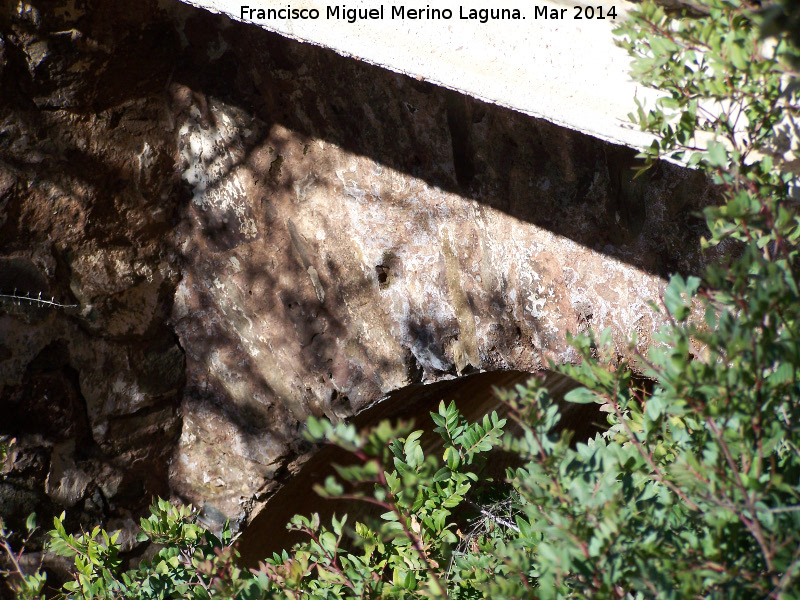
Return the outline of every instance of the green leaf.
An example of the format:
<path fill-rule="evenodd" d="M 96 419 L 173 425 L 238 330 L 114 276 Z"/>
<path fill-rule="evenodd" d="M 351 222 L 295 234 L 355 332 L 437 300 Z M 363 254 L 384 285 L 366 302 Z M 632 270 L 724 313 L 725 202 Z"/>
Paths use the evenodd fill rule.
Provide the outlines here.
<path fill-rule="evenodd" d="M 568 402 L 579 404 L 602 403 L 602 399 L 594 392 L 584 387 L 577 388 L 565 394 L 564 399 Z"/>
<path fill-rule="evenodd" d="M 710 165 L 718 167 L 726 167 L 728 162 L 728 157 L 727 150 L 724 144 L 715 140 L 710 140 L 707 145 L 708 161 Z"/>

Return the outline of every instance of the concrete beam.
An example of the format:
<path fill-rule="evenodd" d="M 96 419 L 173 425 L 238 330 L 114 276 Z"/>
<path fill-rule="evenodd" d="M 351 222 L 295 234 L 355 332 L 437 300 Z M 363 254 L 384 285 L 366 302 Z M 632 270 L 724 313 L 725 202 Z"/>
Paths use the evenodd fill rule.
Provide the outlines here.
<path fill-rule="evenodd" d="M 343 3 L 303 0 L 280 2 L 264 0 L 182 0 L 186 3 L 254 24 L 293 39 L 322 46 L 342 54 L 451 89 L 612 142 L 642 149 L 653 139 L 630 124 L 627 116 L 634 108 L 633 96 L 654 100 L 654 92 L 636 85 L 628 76 L 630 60 L 625 51 L 615 46 L 612 31 L 632 6 L 626 2 L 603 0 L 572 2 L 565 0 L 507 0 L 503 2 L 466 0 L 383 2 L 372 0 L 353 0 Z M 507 9 L 502 15 L 510 18 L 481 20 L 481 8 Z M 411 9 L 421 9 L 422 18 L 409 18 Z"/>

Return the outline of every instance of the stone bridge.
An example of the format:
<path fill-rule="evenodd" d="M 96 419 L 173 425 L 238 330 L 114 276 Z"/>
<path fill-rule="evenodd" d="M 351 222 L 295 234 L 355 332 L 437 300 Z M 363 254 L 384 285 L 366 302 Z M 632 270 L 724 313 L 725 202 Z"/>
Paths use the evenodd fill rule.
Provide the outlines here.
<path fill-rule="evenodd" d="M 0 302 L 0 434 L 18 441 L 0 484 L 0 512 L 11 518 L 36 510 L 42 519 L 67 507 L 73 525 L 104 519 L 111 526 L 131 529 L 137 513 L 156 493 L 201 505 L 206 522 L 246 524 L 305 462 L 309 449 L 299 434 L 307 415 L 346 419 L 378 403 L 407 388 L 483 372 L 537 372 L 556 362 L 575 361 L 566 334 L 610 327 L 622 356 L 632 332 L 644 346 L 660 325 L 646 302 L 658 297 L 669 273 L 692 273 L 703 267 L 698 241 L 705 228 L 697 213 L 714 198 L 704 179 L 689 171 L 664 163 L 635 179 L 636 151 L 610 142 L 621 130 L 598 122 L 593 136 L 542 119 L 504 99 L 537 98 L 511 84 L 496 98 L 463 88 L 506 107 L 431 83 L 438 76 L 404 66 L 405 75 L 171 0 L 24 0 L 0 12 L 0 294 L 39 294 L 77 308 L 58 308 L 5 299 Z M 581 112 L 550 99 L 566 117 Z M 482 406 L 461 388 L 462 401 Z M 616 106 L 633 100 L 620 91 Z M 485 399 L 487 385 L 472 391 Z"/>

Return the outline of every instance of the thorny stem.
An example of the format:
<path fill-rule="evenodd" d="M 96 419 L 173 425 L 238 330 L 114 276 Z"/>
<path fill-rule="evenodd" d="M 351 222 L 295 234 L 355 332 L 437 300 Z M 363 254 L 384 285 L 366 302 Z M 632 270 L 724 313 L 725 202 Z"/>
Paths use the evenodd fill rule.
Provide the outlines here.
<path fill-rule="evenodd" d="M 495 515 L 481 507 L 475 503 L 470 501 L 469 504 L 474 508 L 478 509 L 481 514 L 485 517 L 489 518 L 497 523 L 506 527 L 518 533 L 521 531 L 517 526 L 510 522 L 502 518 Z"/>

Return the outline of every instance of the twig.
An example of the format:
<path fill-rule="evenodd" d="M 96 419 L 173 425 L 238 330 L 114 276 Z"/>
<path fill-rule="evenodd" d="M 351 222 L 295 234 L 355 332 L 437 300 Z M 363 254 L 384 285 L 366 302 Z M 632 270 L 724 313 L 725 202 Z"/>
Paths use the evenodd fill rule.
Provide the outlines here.
<path fill-rule="evenodd" d="M 4 538 L 0 543 L 3 547 L 8 555 L 17 573 L 22 576 L 23 572 L 20 565 L 18 561 L 18 557 L 15 556 L 10 546 Z"/>
<path fill-rule="evenodd" d="M 502 518 L 497 516 L 486 510 L 477 504 L 469 500 L 469 504 L 478 509 L 481 514 L 486 517 L 491 519 L 497 523 L 511 529 L 517 533 L 521 530 L 514 524 Z"/>
<path fill-rule="evenodd" d="M 40 307 L 44 307 L 61 308 L 65 309 L 70 308 L 77 308 L 79 304 L 64 304 L 56 302 L 54 296 L 49 300 L 42 297 L 42 292 L 39 292 L 38 297 L 31 297 L 29 291 L 23 296 L 18 294 L 16 288 L 12 294 L 0 294 L 0 298 L 8 299 L 15 303 L 19 307 L 22 301 L 27 301 L 31 305 L 35 304 Z"/>

